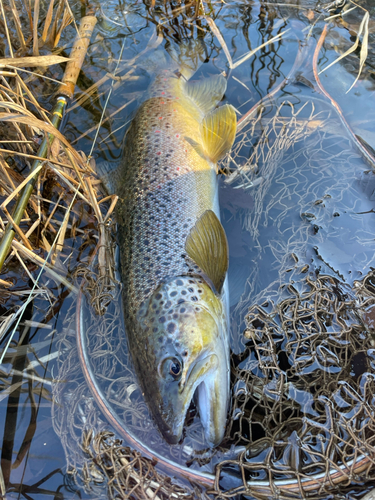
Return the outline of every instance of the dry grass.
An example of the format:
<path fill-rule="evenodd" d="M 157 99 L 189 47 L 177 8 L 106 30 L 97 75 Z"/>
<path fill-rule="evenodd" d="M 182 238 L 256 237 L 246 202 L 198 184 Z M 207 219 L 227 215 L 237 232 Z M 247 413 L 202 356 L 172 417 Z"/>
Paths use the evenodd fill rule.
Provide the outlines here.
<path fill-rule="evenodd" d="M 0 5 L 10 58 L 0 59 L 0 77 L 0 138 L 4 146 L 0 150 L 0 192 L 2 196 L 0 208 L 0 237 L 7 224 L 12 223 L 12 208 L 22 189 L 29 179 L 28 168 L 38 155 L 38 144 L 45 134 L 53 134 L 55 138 L 50 148 L 46 159 L 42 158 L 38 168 L 40 173 L 34 193 L 31 197 L 21 226 L 15 225 L 17 236 L 12 245 L 12 250 L 7 259 L 7 264 L 14 258 L 20 259 L 26 269 L 30 260 L 54 275 L 52 279 L 67 284 L 66 277 L 59 271 L 53 271 L 50 267 L 56 263 L 64 252 L 64 240 L 69 233 L 68 226 L 72 208 L 68 200 L 81 199 L 91 206 L 99 222 L 109 216 L 105 212 L 107 204 L 99 206 L 100 199 L 104 196 L 93 192 L 93 185 L 97 184 L 97 179 L 85 156 L 74 149 L 61 133 L 52 126 L 49 113 L 39 104 L 38 98 L 25 82 L 25 73 L 16 68 L 22 66 L 38 66 L 38 76 L 42 67 L 48 69 L 51 65 L 60 63 L 68 59 L 55 54 L 60 51 L 58 46 L 63 29 L 73 21 L 70 9 L 66 2 L 51 0 L 44 18 L 44 23 L 38 31 L 41 15 L 38 1 L 35 2 L 33 11 L 28 3 L 25 12 L 19 12 L 13 0 L 7 5 L 2 1 Z M 64 192 L 64 202 L 51 199 L 48 204 L 42 198 L 47 180 L 49 192 Z M 61 224 L 54 222 L 53 215 L 58 205 L 65 206 L 65 214 Z M 28 26 L 20 28 L 22 13 L 28 21 Z M 52 54 L 39 56 L 41 48 L 47 48 Z M 23 33 L 29 33 L 28 39 L 24 37 Z M 17 170 L 23 170 L 22 176 Z"/>
<path fill-rule="evenodd" d="M 58 355 L 52 348 L 55 331 L 51 330 L 49 322 L 67 295 L 78 291 L 69 270 L 69 263 L 79 252 L 85 265 L 97 252 L 102 273 L 106 273 L 106 233 L 103 229 L 115 207 L 116 198 L 107 197 L 85 155 L 75 150 L 62 134 L 51 125 L 51 114 L 40 103 L 40 96 L 36 90 L 41 77 L 45 85 L 56 89 L 55 78 L 49 67 L 69 60 L 61 55 L 60 41 L 64 30 L 74 20 L 69 6 L 66 0 L 51 0 L 45 12 L 37 0 L 33 3 L 0 0 L 0 28 L 6 40 L 6 50 L 0 57 L 0 240 L 8 224 L 12 224 L 17 232 L 0 276 L 0 304 L 6 304 L 8 314 L 0 317 L 0 338 L 3 346 L 0 352 L 0 363 L 13 368 L 0 371 L 0 402 L 11 396 L 14 405 L 28 394 L 22 406 L 31 416 L 20 448 L 0 475 L 0 494 L 4 496 L 10 485 L 11 470 L 17 468 L 25 458 L 35 433 L 37 416 L 40 406 L 51 405 L 49 386 L 52 382 L 46 378 L 48 364 Z M 12 215 L 14 206 L 24 186 L 30 178 L 30 167 L 39 156 L 39 144 L 48 133 L 55 137 L 48 150 L 46 158 L 40 158 L 38 180 L 20 224 L 15 224 Z M 44 304 L 45 316 L 37 328 L 46 329 L 46 341 L 40 348 L 50 345 L 50 353 L 39 358 L 38 347 L 28 342 L 28 333 L 33 324 L 26 324 L 23 313 L 37 300 Z M 3 433 L 13 440 L 15 429 L 5 428 Z M 82 242 L 77 252 L 73 245 L 76 241 Z M 80 224 L 86 225 L 88 229 L 82 230 Z"/>

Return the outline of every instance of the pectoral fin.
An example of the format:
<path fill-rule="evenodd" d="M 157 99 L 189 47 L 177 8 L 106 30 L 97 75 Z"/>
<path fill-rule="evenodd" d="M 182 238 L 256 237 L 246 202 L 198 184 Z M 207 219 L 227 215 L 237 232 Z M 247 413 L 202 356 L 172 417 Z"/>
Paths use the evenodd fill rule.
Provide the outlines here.
<path fill-rule="evenodd" d="M 212 282 L 217 292 L 221 293 L 229 263 L 229 255 L 227 239 L 224 229 L 216 214 L 211 210 L 206 210 L 203 214 L 197 221 L 187 238 L 185 248 L 188 255 L 202 270 Z"/>
<path fill-rule="evenodd" d="M 231 105 L 225 105 L 214 110 L 205 117 L 200 127 L 200 130 L 203 144 L 203 148 L 207 157 L 214 163 L 216 163 L 229 151 L 233 144 L 235 138 L 237 121 L 234 109 Z"/>

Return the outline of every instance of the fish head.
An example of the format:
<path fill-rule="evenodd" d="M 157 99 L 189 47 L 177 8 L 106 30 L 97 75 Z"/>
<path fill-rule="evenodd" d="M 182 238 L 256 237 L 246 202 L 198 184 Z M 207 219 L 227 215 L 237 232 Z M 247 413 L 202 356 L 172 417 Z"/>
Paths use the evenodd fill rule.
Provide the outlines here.
<path fill-rule="evenodd" d="M 136 363 L 139 378 L 145 394 L 145 398 L 161 432 L 168 443 L 175 444 L 181 439 L 186 413 L 194 396 L 196 397 L 200 418 L 204 429 L 206 440 L 210 446 L 217 446 L 223 438 L 226 421 L 229 397 L 229 352 L 226 307 L 222 300 L 201 277 L 184 276 L 173 279 L 159 287 L 140 311 L 139 318 L 143 331 L 148 333 L 143 336 L 146 354 L 141 362 Z"/>

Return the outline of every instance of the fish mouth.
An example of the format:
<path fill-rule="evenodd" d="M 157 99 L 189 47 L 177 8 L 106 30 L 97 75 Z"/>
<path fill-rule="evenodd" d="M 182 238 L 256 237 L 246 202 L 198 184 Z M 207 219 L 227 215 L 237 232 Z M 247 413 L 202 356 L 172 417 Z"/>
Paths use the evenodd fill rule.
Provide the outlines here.
<path fill-rule="evenodd" d="M 195 391 L 196 388 L 199 384 L 196 382 L 202 377 L 218 367 L 218 356 L 214 353 L 204 353 L 199 356 L 194 364 L 190 366 L 186 374 L 185 378 L 182 378 L 179 383 L 179 392 L 182 393 L 186 390 L 190 393 Z M 190 401 L 192 400 L 193 394 L 191 394 Z"/>
<path fill-rule="evenodd" d="M 179 404 L 170 412 L 166 422 L 164 418 L 159 424 L 159 428 L 167 442 L 172 445 L 177 444 L 181 438 L 185 420 L 188 409 L 199 385 L 202 384 L 204 378 L 208 376 L 212 378 L 218 367 L 219 363 L 218 356 L 214 353 L 203 353 L 197 360 L 192 367 L 189 368 L 185 380 L 179 382 L 178 393 Z"/>

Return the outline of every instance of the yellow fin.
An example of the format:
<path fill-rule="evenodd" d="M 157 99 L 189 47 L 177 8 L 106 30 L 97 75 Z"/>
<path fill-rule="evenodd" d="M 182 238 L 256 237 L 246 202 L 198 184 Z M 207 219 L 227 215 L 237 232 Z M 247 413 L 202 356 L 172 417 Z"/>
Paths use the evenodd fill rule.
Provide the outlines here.
<path fill-rule="evenodd" d="M 224 76 L 220 75 L 215 76 L 198 81 L 189 81 L 184 83 L 184 90 L 188 97 L 194 101 L 197 106 L 201 109 L 204 114 L 206 114 L 214 108 L 221 100 L 226 90 L 227 82 Z"/>
<path fill-rule="evenodd" d="M 216 214 L 211 210 L 206 210 L 198 220 L 195 225 L 191 230 L 186 240 L 185 249 L 188 255 L 202 270 L 212 282 L 217 292 L 220 293 L 223 286 L 229 263 L 229 255 L 227 239 L 224 229 Z"/>
<path fill-rule="evenodd" d="M 200 129 L 203 147 L 207 157 L 214 163 L 216 163 L 229 151 L 233 144 L 236 134 L 237 118 L 233 107 L 228 104 L 214 110 L 206 116 L 201 124 Z"/>

